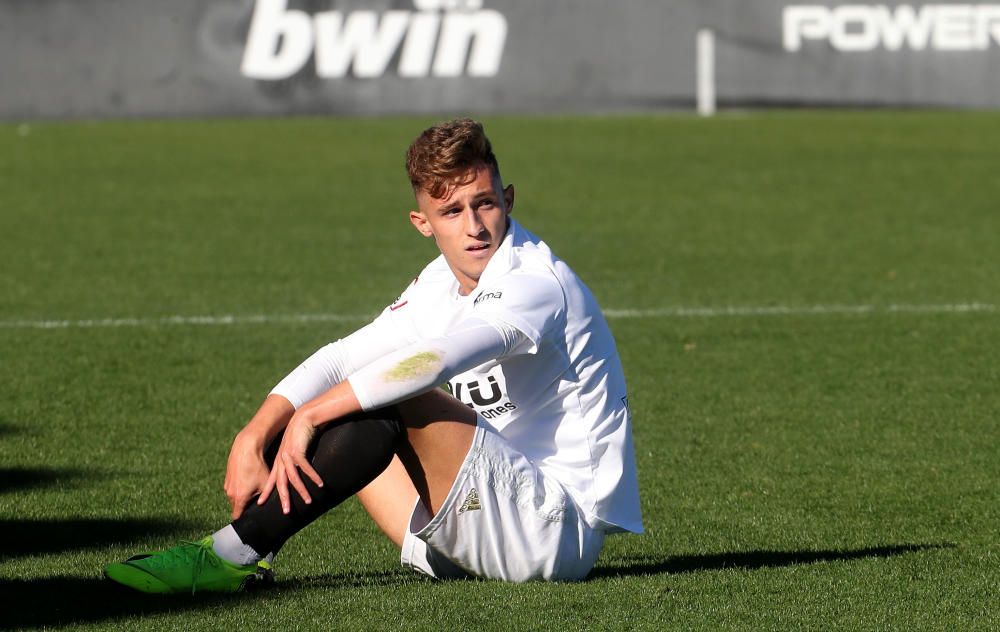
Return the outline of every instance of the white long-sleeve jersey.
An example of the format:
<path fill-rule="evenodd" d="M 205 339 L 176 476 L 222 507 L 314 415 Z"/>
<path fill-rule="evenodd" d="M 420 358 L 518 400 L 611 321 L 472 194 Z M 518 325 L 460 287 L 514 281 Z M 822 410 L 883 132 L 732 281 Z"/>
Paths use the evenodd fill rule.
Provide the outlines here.
<path fill-rule="evenodd" d="M 367 410 L 397 402 L 444 384 L 453 395 L 476 410 L 488 424 L 541 469 L 564 485 L 591 527 L 608 531 L 643 531 L 625 380 L 613 338 L 593 295 L 566 264 L 553 255 L 547 245 L 512 220 L 503 241 L 487 265 L 475 290 L 468 296 L 458 295 L 459 284 L 442 256 L 431 262 L 400 296 L 370 324 L 316 352 L 271 390 L 298 407 L 345 379 L 349 381 L 363 408 Z"/>

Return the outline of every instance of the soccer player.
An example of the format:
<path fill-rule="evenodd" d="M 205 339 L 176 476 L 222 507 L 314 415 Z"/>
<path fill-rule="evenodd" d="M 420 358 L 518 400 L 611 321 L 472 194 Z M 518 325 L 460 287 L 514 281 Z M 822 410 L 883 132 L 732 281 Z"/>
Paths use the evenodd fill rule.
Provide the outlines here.
<path fill-rule="evenodd" d="M 270 576 L 270 562 L 288 538 L 328 510 L 355 494 L 382 531 L 400 548 L 403 565 L 438 578 L 472 576 L 513 581 L 583 579 L 593 567 L 608 533 L 643 531 L 626 388 L 613 337 L 590 291 L 547 245 L 512 219 L 514 186 L 504 187 L 492 147 L 480 123 L 463 118 L 424 130 L 407 151 L 407 169 L 418 207 L 408 217 L 420 235 L 434 239 L 440 253 L 372 323 L 316 352 L 278 384 L 232 444 L 224 486 L 232 508 L 232 523 L 202 540 L 107 566 L 106 577 L 144 592 L 236 591 Z"/>

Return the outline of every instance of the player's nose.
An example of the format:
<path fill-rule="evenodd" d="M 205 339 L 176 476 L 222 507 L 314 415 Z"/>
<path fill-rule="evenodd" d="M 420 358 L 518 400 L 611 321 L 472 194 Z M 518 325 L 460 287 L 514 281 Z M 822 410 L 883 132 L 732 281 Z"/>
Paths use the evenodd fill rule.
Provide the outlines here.
<path fill-rule="evenodd" d="M 467 234 L 473 237 L 477 237 L 483 233 L 485 229 L 485 227 L 479 216 L 478 212 L 473 207 L 466 207 L 465 212 L 465 219 Z"/>

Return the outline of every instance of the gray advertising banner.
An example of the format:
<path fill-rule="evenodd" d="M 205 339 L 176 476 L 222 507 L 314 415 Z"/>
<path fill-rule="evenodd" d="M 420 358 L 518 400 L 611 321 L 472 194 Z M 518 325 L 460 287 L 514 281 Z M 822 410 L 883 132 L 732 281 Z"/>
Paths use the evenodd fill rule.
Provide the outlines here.
<path fill-rule="evenodd" d="M 250 115 L 317 113 L 372 115 L 400 113 L 609 111 L 694 107 L 696 88 L 696 33 L 703 28 L 715 32 L 716 92 L 722 105 L 884 105 L 994 108 L 1000 106 L 1000 4 L 976 3 L 955 4 L 802 2 L 787 0 L 629 0 L 618 2 L 591 0 L 174 0 L 0 0 L 0 117 L 6 119 Z"/>
<path fill-rule="evenodd" d="M 931 106 L 935 107 L 990 108 L 1000 107 L 1000 3 L 944 3 L 882 2 L 867 4 L 852 2 L 791 2 L 787 0 L 754 0 L 750 2 L 721 2 L 704 23 L 717 33 L 717 88 L 720 102 L 747 105 Z"/>

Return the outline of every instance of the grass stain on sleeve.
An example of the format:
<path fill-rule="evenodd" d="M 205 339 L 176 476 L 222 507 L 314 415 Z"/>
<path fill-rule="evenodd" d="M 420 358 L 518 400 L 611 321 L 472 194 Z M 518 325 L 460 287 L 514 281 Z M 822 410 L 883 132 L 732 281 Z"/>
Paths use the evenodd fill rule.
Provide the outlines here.
<path fill-rule="evenodd" d="M 401 361 L 394 367 L 383 375 L 387 381 L 404 381 L 413 379 L 419 376 L 435 370 L 441 359 L 439 355 L 433 352 L 422 352 L 414 355 Z"/>

